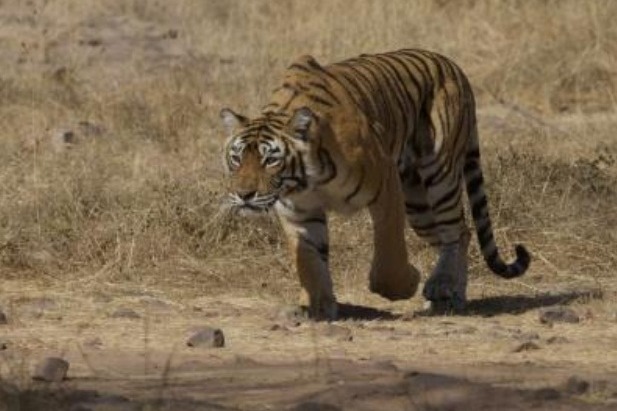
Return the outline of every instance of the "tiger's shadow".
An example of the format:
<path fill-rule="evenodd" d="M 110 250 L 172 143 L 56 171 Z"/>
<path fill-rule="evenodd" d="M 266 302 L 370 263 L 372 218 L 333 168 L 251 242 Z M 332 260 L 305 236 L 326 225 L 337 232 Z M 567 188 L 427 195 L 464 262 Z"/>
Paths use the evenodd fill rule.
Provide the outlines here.
<path fill-rule="evenodd" d="M 587 301 L 593 299 L 602 299 L 602 293 L 598 290 L 582 290 L 548 294 L 528 295 L 508 295 L 488 297 L 470 300 L 463 311 L 452 314 L 443 314 L 449 315 L 489 317 L 506 314 L 522 314 L 530 310 L 559 305 L 568 305 L 575 301 Z M 339 303 L 338 309 L 340 320 L 376 320 L 389 321 L 409 318 L 409 315 L 397 314 L 384 310 L 358 305 Z M 414 315 L 430 315 L 424 311 L 417 311 Z"/>

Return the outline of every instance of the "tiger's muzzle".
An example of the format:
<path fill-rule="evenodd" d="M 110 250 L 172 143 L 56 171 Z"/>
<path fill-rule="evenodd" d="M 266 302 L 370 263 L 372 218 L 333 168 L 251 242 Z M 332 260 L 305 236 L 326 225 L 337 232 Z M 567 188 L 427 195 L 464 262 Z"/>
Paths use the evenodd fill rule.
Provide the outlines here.
<path fill-rule="evenodd" d="M 275 193 L 268 193 L 262 194 L 255 191 L 238 191 L 229 194 L 229 200 L 232 210 L 242 214 L 261 213 L 268 212 L 274 205 L 278 199 L 278 195 Z"/>

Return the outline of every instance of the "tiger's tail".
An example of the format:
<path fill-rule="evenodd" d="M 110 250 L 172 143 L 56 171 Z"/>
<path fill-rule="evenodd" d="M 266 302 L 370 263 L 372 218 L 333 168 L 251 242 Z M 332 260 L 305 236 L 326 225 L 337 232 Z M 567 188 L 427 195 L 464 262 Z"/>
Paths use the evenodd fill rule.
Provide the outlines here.
<path fill-rule="evenodd" d="M 509 264 L 505 263 L 499 254 L 494 237 L 492 226 L 489 214 L 487 199 L 484 189 L 484 184 L 483 175 L 480 162 L 480 155 L 477 134 L 475 130 L 475 138 L 472 137 L 470 147 L 466 154 L 464 169 L 464 176 L 466 184 L 466 188 L 476 229 L 477 238 L 484 258 L 488 266 L 494 273 L 503 278 L 510 279 L 520 276 L 525 273 L 530 264 L 531 257 L 526 248 L 520 244 L 515 246 L 516 260 Z"/>

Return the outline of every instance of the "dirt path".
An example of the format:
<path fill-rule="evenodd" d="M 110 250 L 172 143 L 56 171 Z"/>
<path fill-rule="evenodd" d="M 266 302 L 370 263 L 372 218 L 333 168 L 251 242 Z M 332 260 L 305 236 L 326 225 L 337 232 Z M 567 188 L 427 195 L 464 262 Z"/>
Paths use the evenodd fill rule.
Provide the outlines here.
<path fill-rule="evenodd" d="M 604 313 L 606 297 L 599 299 L 570 294 L 479 299 L 472 302 L 468 316 L 428 317 L 413 315 L 421 301 L 395 305 L 375 304 L 379 309 L 342 304 L 343 320 L 332 324 L 307 322 L 296 311 L 265 299 L 234 296 L 174 300 L 161 293 L 124 290 L 70 295 L 60 290 L 35 290 L 30 286 L 9 282 L 3 284 L 2 306 L 9 322 L 0 328 L 0 335 L 5 348 L 0 354 L 0 366 L 3 384 L 0 409 L 177 410 L 424 410 L 519 409 L 574 410 L 617 409 L 617 331 L 612 318 Z M 52 384 L 31 381 L 32 368 L 46 356 L 60 356 L 71 362 L 67 381 Z M 222 328 L 226 341 L 223 348 L 192 348 L 185 345 L 188 335 L 202 325 Z M 538 319 L 540 310 L 564 302 L 579 318 L 579 322 L 543 324 Z"/>

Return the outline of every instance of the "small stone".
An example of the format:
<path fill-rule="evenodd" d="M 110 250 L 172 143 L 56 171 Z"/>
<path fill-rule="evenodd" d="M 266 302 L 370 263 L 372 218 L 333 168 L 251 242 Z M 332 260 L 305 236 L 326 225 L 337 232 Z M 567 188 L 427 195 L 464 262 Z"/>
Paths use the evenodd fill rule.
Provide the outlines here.
<path fill-rule="evenodd" d="M 112 313 L 111 313 L 110 317 L 113 318 L 140 319 L 141 317 L 138 313 L 133 310 L 129 308 L 119 308 Z"/>
<path fill-rule="evenodd" d="M 540 310 L 539 314 L 539 318 L 540 322 L 544 324 L 561 323 L 576 323 L 580 322 L 580 318 L 578 314 L 573 310 L 569 308 L 561 306 L 556 307 L 550 307 Z"/>
<path fill-rule="evenodd" d="M 309 316 L 308 311 L 305 307 L 295 305 L 291 305 L 279 309 L 275 314 L 273 320 L 283 323 L 287 325 L 298 326 L 304 322 L 308 320 Z"/>
<path fill-rule="evenodd" d="M 83 345 L 89 348 L 99 349 L 101 348 L 103 344 L 102 340 L 98 337 L 94 337 L 88 339 L 84 341 Z"/>
<path fill-rule="evenodd" d="M 512 350 L 512 352 L 517 353 L 526 351 L 539 350 L 540 346 L 535 343 L 531 341 L 526 341 L 517 346 L 516 348 Z"/>
<path fill-rule="evenodd" d="M 6 315 L 4 312 L 0 311 L 0 325 L 4 325 L 8 323 Z"/>
<path fill-rule="evenodd" d="M 268 331 L 276 331 L 289 332 L 290 330 L 288 327 L 277 323 L 274 324 L 267 328 Z"/>
<path fill-rule="evenodd" d="M 566 381 L 564 389 L 567 393 L 573 395 L 580 395 L 585 394 L 589 390 L 590 386 L 589 382 L 580 378 L 576 376 L 572 376 Z"/>
<path fill-rule="evenodd" d="M 69 129 L 60 129 L 53 132 L 51 136 L 52 145 L 55 151 L 59 152 L 67 149 L 74 145 L 76 141 L 76 137 L 74 131 Z"/>
<path fill-rule="evenodd" d="M 65 379 L 69 368 L 69 363 L 62 358 L 54 357 L 48 357 L 43 360 L 36 368 L 32 378 L 35 380 L 50 382 L 59 382 Z"/>
<path fill-rule="evenodd" d="M 8 344 L 6 342 L 2 341 L 0 341 L 0 351 L 4 351 L 4 350 L 8 349 Z"/>
<path fill-rule="evenodd" d="M 186 344 L 190 347 L 200 347 L 217 348 L 225 346 L 225 339 L 222 330 L 216 328 L 208 327 L 202 327 L 192 334 L 188 339 Z"/>

